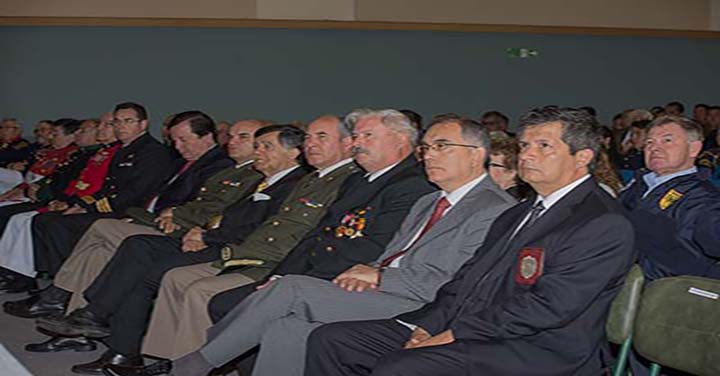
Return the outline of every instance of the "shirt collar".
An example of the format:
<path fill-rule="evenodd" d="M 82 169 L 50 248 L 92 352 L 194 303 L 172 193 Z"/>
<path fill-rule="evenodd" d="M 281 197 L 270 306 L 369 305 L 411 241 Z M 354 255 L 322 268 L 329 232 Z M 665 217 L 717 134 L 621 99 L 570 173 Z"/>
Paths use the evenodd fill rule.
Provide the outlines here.
<path fill-rule="evenodd" d="M 545 209 L 542 211 L 541 215 L 545 213 L 552 206 L 560 200 L 574 189 L 585 181 L 590 178 L 590 174 L 587 174 L 582 177 L 563 187 L 555 191 L 546 197 L 543 197 L 539 195 L 536 197 L 535 204 L 542 201 Z"/>
<path fill-rule="evenodd" d="M 441 197 L 446 197 L 452 208 L 470 191 L 486 178 L 487 173 L 485 173 L 480 176 L 472 180 L 460 187 L 449 193 L 442 191 Z"/>
<path fill-rule="evenodd" d="M 246 161 L 235 165 L 236 168 L 241 168 L 248 165 L 252 164 L 255 161 L 252 159 L 250 159 Z"/>
<path fill-rule="evenodd" d="M 328 174 L 341 167 L 347 164 L 352 162 L 353 160 L 352 158 L 349 158 L 342 160 L 330 166 L 320 169 L 318 169 L 317 173 L 319 178 L 322 178 Z"/>
<path fill-rule="evenodd" d="M 650 172 L 642 176 L 643 179 L 647 186 L 645 193 L 643 194 L 643 198 L 647 196 L 652 190 L 666 182 L 680 176 L 688 175 L 697 172 L 697 169 L 694 165 L 690 168 L 685 170 L 679 171 L 675 173 L 661 176 L 657 176 L 656 172 Z"/>
<path fill-rule="evenodd" d="M 269 188 L 269 186 L 271 186 L 278 181 L 299 167 L 299 165 L 295 165 L 295 166 L 289 168 L 285 170 L 283 170 L 269 177 L 265 180 L 267 183 Z"/>
<path fill-rule="evenodd" d="M 131 141 L 127 143 L 123 143 L 122 146 L 124 148 L 129 146 L 142 137 L 146 134 L 147 134 L 147 131 L 143 131 L 138 135 Z"/>
<path fill-rule="evenodd" d="M 380 170 L 376 171 L 375 172 L 366 174 L 366 179 L 367 177 L 368 182 L 372 182 L 377 179 L 384 174 L 389 171 L 403 161 L 399 161 L 395 163 Z"/>

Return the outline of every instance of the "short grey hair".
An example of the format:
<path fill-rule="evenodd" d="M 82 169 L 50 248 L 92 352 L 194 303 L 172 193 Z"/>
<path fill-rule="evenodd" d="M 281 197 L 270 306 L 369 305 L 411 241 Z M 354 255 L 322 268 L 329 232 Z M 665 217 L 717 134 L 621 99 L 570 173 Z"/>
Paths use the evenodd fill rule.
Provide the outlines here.
<path fill-rule="evenodd" d="M 370 117 L 378 117 L 384 126 L 396 132 L 406 134 L 412 147 L 416 146 L 418 142 L 419 134 L 418 130 L 412 123 L 409 118 L 399 111 L 394 109 L 388 109 L 374 110 L 365 108 L 362 108 L 351 111 L 345 118 L 345 123 L 352 131 L 359 120 Z"/>
<path fill-rule="evenodd" d="M 453 114 L 447 114 L 433 118 L 433 122 L 429 125 L 428 130 L 432 128 L 433 126 L 441 124 L 457 124 L 461 129 L 461 134 L 464 140 L 473 145 L 478 146 L 484 149 L 486 153 L 486 160 L 490 154 L 490 137 L 487 131 L 483 125 L 477 121 L 472 119 Z"/>
<path fill-rule="evenodd" d="M 314 122 L 320 120 L 331 120 L 336 122 L 336 128 L 339 134 L 341 139 L 352 136 L 352 133 L 345 121 L 345 119 L 342 119 L 335 115 L 327 114 L 328 115 L 323 115 L 316 118 L 311 122 Z"/>
<path fill-rule="evenodd" d="M 667 115 L 659 117 L 653 121 L 647 126 L 647 130 L 649 131 L 654 128 L 670 124 L 676 124 L 682 128 L 685 132 L 689 141 L 703 141 L 704 139 L 703 129 L 701 125 L 695 121 L 685 117 Z"/>

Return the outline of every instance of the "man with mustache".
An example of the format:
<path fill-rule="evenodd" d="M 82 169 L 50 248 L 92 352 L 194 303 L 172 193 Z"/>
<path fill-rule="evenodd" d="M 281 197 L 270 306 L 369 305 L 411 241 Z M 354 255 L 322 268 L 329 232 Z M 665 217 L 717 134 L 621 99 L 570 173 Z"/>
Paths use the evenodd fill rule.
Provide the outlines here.
<path fill-rule="evenodd" d="M 590 174 L 601 143 L 596 120 L 585 111 L 578 109 L 547 107 L 532 110 L 521 118 L 519 166 L 520 176 L 537 191 L 537 196 L 506 210 L 492 225 L 483 245 L 452 279 L 440 289 L 434 301 L 417 310 L 390 319 L 331 323 L 314 330 L 308 340 L 305 376 L 381 375 L 446 376 L 458 375 L 549 376 L 602 374 L 602 349 L 606 342 L 603 324 L 609 307 L 634 259 L 632 229 L 621 208 L 594 180 Z"/>
<path fill-rule="evenodd" d="M 429 180 L 442 188 L 418 200 L 383 254 L 373 264 L 356 264 L 331 281 L 305 276 L 290 275 L 255 293 L 246 299 L 213 329 L 214 338 L 196 353 L 183 359 L 199 355 L 211 360 L 213 365 L 222 364 L 260 343 L 260 352 L 253 375 L 303 375 L 305 354 L 304 345 L 308 334 L 322 323 L 354 319 L 383 318 L 418 307 L 432 299 L 435 293 L 471 255 L 482 244 L 489 225 L 503 211 L 516 202 L 488 177 L 485 168 L 489 138 L 479 123 L 464 118 L 447 116 L 434 121 L 419 147 Z M 181 358 L 173 375 L 187 375 Z"/>

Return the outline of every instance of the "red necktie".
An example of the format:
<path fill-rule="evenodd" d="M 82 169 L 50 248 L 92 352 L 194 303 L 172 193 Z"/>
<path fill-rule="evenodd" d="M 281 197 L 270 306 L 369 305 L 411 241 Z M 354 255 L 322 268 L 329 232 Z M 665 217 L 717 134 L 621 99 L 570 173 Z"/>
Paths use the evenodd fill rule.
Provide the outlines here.
<path fill-rule="evenodd" d="M 172 184 L 176 179 L 190 168 L 194 162 L 195 161 L 187 161 L 178 171 L 164 186 L 168 186 Z M 159 193 L 158 193 L 149 200 L 145 205 L 145 209 L 148 210 L 159 197 Z"/>
<path fill-rule="evenodd" d="M 403 255 L 425 234 L 429 231 L 436 222 L 441 219 L 444 213 L 451 205 L 446 197 L 442 197 L 437 203 L 433 212 L 430 218 L 417 237 L 414 242 L 407 247 L 402 251 L 388 257 L 381 262 L 379 266 L 382 268 L 386 267 L 391 264 L 394 260 Z"/>

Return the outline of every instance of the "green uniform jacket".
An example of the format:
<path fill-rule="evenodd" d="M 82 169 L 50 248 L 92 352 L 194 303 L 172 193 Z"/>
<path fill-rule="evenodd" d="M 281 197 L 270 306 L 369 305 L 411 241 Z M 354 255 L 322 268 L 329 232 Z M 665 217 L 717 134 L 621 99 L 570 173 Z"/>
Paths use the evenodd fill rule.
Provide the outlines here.
<path fill-rule="evenodd" d="M 245 165 L 237 165 L 220 171 L 207 180 L 195 199 L 175 208 L 173 212 L 173 221 L 182 228 L 176 231 L 170 236 L 181 236 L 191 228 L 196 226 L 205 227 L 211 219 L 221 214 L 226 207 L 254 192 L 256 186 L 264 176 L 252 168 L 252 162 Z M 154 227 L 158 226 L 153 222 L 157 215 L 148 212 L 144 209 L 135 207 L 128 209 L 127 214 L 136 223 Z"/>
<path fill-rule="evenodd" d="M 351 162 L 338 168 L 321 178 L 315 173 L 305 176 L 283 203 L 279 212 L 270 217 L 241 244 L 230 244 L 222 249 L 222 261 L 216 266 L 236 269 L 243 274 L 255 280 L 259 280 L 263 278 L 295 247 L 309 231 L 316 227 L 330 205 L 337 198 L 338 192 L 346 178 L 355 173 L 361 171 L 355 163 Z"/>

